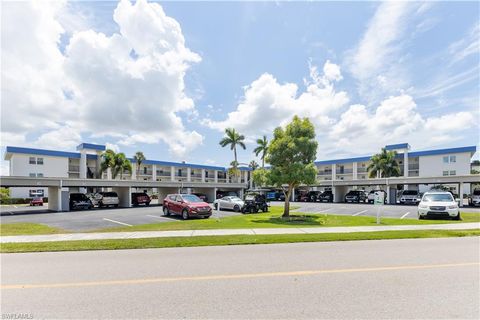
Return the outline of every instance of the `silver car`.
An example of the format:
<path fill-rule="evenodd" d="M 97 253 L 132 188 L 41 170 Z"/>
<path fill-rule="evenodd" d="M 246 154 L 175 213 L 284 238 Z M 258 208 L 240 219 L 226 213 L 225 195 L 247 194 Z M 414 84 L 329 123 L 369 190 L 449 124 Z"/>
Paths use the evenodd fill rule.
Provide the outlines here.
<path fill-rule="evenodd" d="M 228 209 L 233 210 L 236 212 L 242 211 L 241 210 L 244 205 L 244 201 L 238 197 L 234 196 L 227 196 L 220 199 L 215 200 L 214 203 L 214 208 L 216 209 L 220 208 L 221 209 Z"/>

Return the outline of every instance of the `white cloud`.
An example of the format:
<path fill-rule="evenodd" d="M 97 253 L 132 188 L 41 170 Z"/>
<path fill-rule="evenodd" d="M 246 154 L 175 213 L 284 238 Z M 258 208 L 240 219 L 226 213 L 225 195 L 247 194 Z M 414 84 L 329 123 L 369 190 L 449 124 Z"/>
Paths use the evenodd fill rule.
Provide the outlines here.
<path fill-rule="evenodd" d="M 65 12 L 65 5 L 48 2 L 12 3 L 2 4 L 2 24 L 9 27 L 2 28 L 2 63 L 2 93 L 6 107 L 2 107 L 2 132 L 10 135 L 42 134 L 38 141 L 47 143 L 64 133 L 68 133 L 66 145 L 71 145 L 82 134 L 109 137 L 121 137 L 121 144 L 165 142 L 176 155 L 180 155 L 202 143 L 203 138 L 199 133 L 185 129 L 180 113 L 195 117 L 196 111 L 193 100 L 185 94 L 184 77 L 191 64 L 201 61 L 200 56 L 188 49 L 179 24 L 176 20 L 167 16 L 160 5 L 140 0 L 134 4 L 124 0 L 117 5 L 113 17 L 121 32 L 108 36 L 90 29 L 85 31 L 82 18 L 66 28 L 73 33 L 63 55 L 59 48 L 59 41 L 64 29 L 58 19 L 59 12 Z"/>
<path fill-rule="evenodd" d="M 294 114 L 310 117 L 319 127 L 327 126 L 330 121 L 329 115 L 347 104 L 349 100 L 345 91 L 336 92 L 333 85 L 332 80 L 338 80 L 342 78 L 340 68 L 336 65 L 327 61 L 324 66 L 324 75 L 319 75 L 316 66 L 310 65 L 310 79 L 305 81 L 306 87 L 305 91 L 298 95 L 298 86 L 293 83 L 279 83 L 271 74 L 265 73 L 244 88 L 244 97 L 235 110 L 229 113 L 225 120 L 217 121 L 206 119 L 203 123 L 213 129 L 221 131 L 228 127 L 233 127 L 250 137 L 260 134 L 270 133 L 276 126 L 286 124 Z"/>
<path fill-rule="evenodd" d="M 478 64 L 478 57 L 480 53 L 480 23 L 476 22 L 472 28 L 469 31 L 465 37 L 453 43 L 449 47 L 449 51 L 452 56 L 452 64 L 463 60 L 472 55 L 476 55 L 477 62 Z"/>
<path fill-rule="evenodd" d="M 118 145 L 117 144 L 107 143 L 105 145 L 106 149 L 108 149 L 112 150 L 117 153 L 118 151 L 119 153 L 120 149 Z"/>
<path fill-rule="evenodd" d="M 74 148 L 82 142 L 80 133 L 75 129 L 68 126 L 64 126 L 56 130 L 50 131 L 39 136 L 36 142 L 36 144 L 45 148 L 62 149 L 60 150 L 70 149 Z"/>

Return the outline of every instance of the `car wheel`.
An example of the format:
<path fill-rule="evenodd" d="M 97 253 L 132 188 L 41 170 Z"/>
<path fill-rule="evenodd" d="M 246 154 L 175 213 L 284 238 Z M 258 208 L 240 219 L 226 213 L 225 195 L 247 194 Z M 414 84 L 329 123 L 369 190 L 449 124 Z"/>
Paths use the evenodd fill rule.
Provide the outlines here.
<path fill-rule="evenodd" d="M 266 205 L 264 205 L 262 211 L 264 212 L 268 212 L 268 206 Z"/>
<path fill-rule="evenodd" d="M 189 217 L 187 208 L 186 210 L 185 208 L 182 212 L 182 218 L 183 220 L 187 220 Z"/>
<path fill-rule="evenodd" d="M 214 209 L 217 210 L 218 210 L 218 203 L 215 203 L 214 205 Z"/>
<path fill-rule="evenodd" d="M 99 203 L 98 201 L 98 207 L 100 208 L 104 206 L 103 204 L 104 203 L 100 201 Z"/>
<path fill-rule="evenodd" d="M 233 209 L 235 212 L 239 212 L 240 211 L 240 207 L 237 205 L 236 204 L 233 208 Z"/>
<path fill-rule="evenodd" d="M 423 220 L 424 218 L 424 216 L 423 216 L 419 214 L 418 213 L 418 218 L 419 220 Z"/>
<path fill-rule="evenodd" d="M 146 206 L 149 206 L 150 204 L 150 202 L 148 202 L 147 201 Z"/>
<path fill-rule="evenodd" d="M 461 216 L 459 212 L 458 215 L 453 218 L 453 219 L 458 221 L 463 219 L 461 219 Z"/>
<path fill-rule="evenodd" d="M 115 208 L 119 208 L 117 207 L 120 205 L 116 204 L 114 206 Z"/>
<path fill-rule="evenodd" d="M 163 208 L 163 212 L 165 216 L 169 216 L 170 214 L 170 212 L 168 206 L 164 206 Z"/>

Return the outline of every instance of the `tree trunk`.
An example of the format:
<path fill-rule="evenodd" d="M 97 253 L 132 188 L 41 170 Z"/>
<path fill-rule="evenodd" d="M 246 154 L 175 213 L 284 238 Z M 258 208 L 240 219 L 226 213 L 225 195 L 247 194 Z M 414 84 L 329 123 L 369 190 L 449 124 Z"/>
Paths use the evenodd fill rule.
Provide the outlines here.
<path fill-rule="evenodd" d="M 234 159 L 236 165 L 237 163 L 237 155 L 236 148 L 234 145 Z"/>
<path fill-rule="evenodd" d="M 262 158 L 262 169 L 264 169 L 264 155 Z"/>
<path fill-rule="evenodd" d="M 284 210 L 284 214 L 283 212 L 282 218 L 289 218 L 289 206 L 290 198 L 292 190 L 292 187 L 289 185 L 287 193 L 285 195 Z"/>

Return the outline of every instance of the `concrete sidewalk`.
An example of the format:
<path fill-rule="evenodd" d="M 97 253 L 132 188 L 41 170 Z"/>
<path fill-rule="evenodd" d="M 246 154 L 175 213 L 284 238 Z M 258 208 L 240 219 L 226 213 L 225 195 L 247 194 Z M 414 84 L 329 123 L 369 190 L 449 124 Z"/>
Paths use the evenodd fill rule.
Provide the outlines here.
<path fill-rule="evenodd" d="M 182 237 L 205 236 L 242 235 L 264 235 L 287 234 L 313 234 L 336 233 L 368 232 L 385 231 L 422 230 L 452 230 L 475 229 L 480 229 L 480 223 L 473 223 L 438 224 L 426 225 L 406 225 L 384 226 L 337 227 L 323 227 L 301 228 L 266 228 L 244 229 L 220 229 L 198 230 L 160 231 L 119 232 L 99 233 L 84 233 L 62 234 L 43 235 L 5 236 L 0 237 L 0 243 L 16 243 L 39 242 L 64 241 L 87 240 L 124 239 L 156 238 L 161 237 Z"/>

